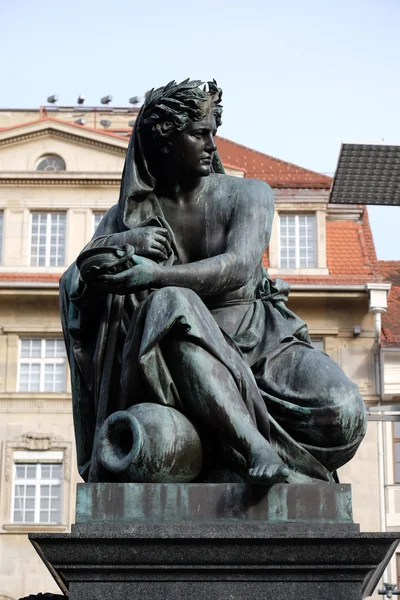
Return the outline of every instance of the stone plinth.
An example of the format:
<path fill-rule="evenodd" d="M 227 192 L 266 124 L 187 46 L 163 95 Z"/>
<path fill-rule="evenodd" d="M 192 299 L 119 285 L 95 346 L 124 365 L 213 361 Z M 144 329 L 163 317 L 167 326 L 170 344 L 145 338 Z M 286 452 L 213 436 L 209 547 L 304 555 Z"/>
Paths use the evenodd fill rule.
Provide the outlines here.
<path fill-rule="evenodd" d="M 63 591 L 69 591 L 70 600 L 114 600 L 125 597 L 131 600 L 245 600 L 256 599 L 337 600 L 360 599 L 372 593 L 397 543 L 396 534 L 360 533 L 358 526 L 351 522 L 350 486 L 322 484 L 300 486 L 282 485 L 264 488 L 241 484 L 91 484 L 78 487 L 77 522 L 70 534 L 36 534 L 31 536 L 32 542 Z"/>
<path fill-rule="evenodd" d="M 269 487 L 240 484 L 147 484 L 122 483 L 107 484 L 98 483 L 77 485 L 76 524 L 93 524 L 152 523 L 156 522 L 169 523 L 186 521 L 195 522 L 210 522 L 225 520 L 257 521 L 272 523 L 304 522 L 309 523 L 353 523 L 350 485 L 332 485 L 327 483 L 295 485 L 279 484 Z"/>

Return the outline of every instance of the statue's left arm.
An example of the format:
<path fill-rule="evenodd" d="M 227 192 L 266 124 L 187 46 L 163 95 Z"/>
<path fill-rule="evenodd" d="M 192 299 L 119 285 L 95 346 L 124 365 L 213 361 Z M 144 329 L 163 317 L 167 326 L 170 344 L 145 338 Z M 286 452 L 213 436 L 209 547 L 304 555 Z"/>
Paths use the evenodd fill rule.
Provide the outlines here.
<path fill-rule="evenodd" d="M 135 257 L 136 266 L 128 271 L 115 275 L 101 277 L 102 283 L 108 287 L 110 292 L 125 293 L 148 288 L 159 288 L 169 286 L 187 287 L 203 296 L 219 294 L 241 288 L 253 277 L 255 270 L 259 266 L 270 237 L 273 214 L 273 194 L 271 188 L 264 182 L 257 180 L 240 180 L 236 200 L 230 208 L 227 236 L 224 252 L 213 257 L 182 265 L 162 266 L 141 257 Z"/>

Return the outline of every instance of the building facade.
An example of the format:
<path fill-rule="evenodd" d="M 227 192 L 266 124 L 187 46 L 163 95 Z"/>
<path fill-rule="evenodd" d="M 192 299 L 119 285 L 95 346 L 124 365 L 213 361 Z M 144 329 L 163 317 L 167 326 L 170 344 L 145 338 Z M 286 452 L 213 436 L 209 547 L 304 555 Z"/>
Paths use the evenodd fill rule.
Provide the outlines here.
<path fill-rule="evenodd" d="M 380 431 L 383 462 L 381 482 L 382 510 L 382 529 L 389 531 L 400 531 L 400 261 L 379 261 L 379 268 L 384 278 L 392 284 L 388 299 L 388 311 L 382 315 L 382 335 L 380 349 L 380 359 L 382 390 L 382 412 L 375 412 L 374 416 L 378 421 L 378 426 Z M 400 551 L 390 563 L 387 574 L 387 580 L 394 583 L 400 588 Z"/>
<path fill-rule="evenodd" d="M 104 128 L 97 112 L 87 108 L 85 125 L 76 124 L 77 113 L 71 110 L 42 109 L 38 111 L 0 111 L 0 597 L 14 600 L 30 593 L 56 590 L 54 583 L 26 538 L 29 531 L 67 532 L 74 521 L 75 488 L 79 478 L 76 468 L 69 376 L 63 343 L 58 304 L 58 279 L 92 235 L 104 212 L 117 201 L 121 174 L 131 128 L 128 124 L 135 116 L 135 108 L 116 114 L 101 108 L 103 118 L 108 117 L 112 124 Z M 359 386 L 367 406 L 376 406 L 381 399 L 387 402 L 394 397 L 382 394 L 382 346 L 380 342 L 380 316 L 386 309 L 386 299 L 390 287 L 376 258 L 366 208 L 350 206 L 331 207 L 328 203 L 331 180 L 327 177 L 254 151 L 219 137 L 216 142 L 228 174 L 243 177 L 254 177 L 266 180 L 275 190 L 275 216 L 270 246 L 264 257 L 271 276 L 283 277 L 293 285 L 288 307 L 307 321 L 314 344 L 332 356 Z M 389 524 L 382 498 L 382 458 L 379 453 L 382 443 L 382 424 L 374 420 L 369 424 L 367 436 L 354 460 L 340 471 L 341 482 L 353 483 L 354 517 L 364 530 L 378 531 Z M 394 526 L 400 525 L 400 507 L 393 498 Z"/>

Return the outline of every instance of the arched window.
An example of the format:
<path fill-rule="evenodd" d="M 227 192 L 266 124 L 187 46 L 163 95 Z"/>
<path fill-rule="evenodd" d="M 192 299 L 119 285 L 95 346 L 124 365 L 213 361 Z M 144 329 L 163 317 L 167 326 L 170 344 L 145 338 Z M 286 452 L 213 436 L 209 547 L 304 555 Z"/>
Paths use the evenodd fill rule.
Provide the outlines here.
<path fill-rule="evenodd" d="M 42 171 L 64 171 L 66 168 L 65 162 L 60 156 L 56 155 L 45 155 L 39 159 L 35 170 Z"/>

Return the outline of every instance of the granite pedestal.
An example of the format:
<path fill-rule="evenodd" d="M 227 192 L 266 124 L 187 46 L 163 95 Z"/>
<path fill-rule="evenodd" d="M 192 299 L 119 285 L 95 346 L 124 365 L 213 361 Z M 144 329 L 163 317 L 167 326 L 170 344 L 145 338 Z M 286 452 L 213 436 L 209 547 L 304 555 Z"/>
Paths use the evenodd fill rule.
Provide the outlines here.
<path fill-rule="evenodd" d="M 86 484 L 78 486 L 76 523 L 69 534 L 34 534 L 29 537 L 61 589 L 72 600 L 115 600 L 122 597 L 131 600 L 250 600 L 255 599 L 338 600 L 361 599 L 371 595 L 397 544 L 397 534 L 373 533 L 360 533 L 359 527 L 352 522 L 350 486 L 319 483 L 308 485 L 278 485 L 268 488 L 239 484 Z"/>

